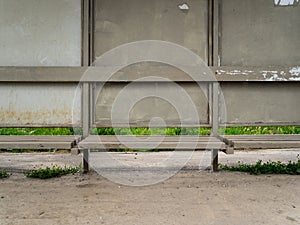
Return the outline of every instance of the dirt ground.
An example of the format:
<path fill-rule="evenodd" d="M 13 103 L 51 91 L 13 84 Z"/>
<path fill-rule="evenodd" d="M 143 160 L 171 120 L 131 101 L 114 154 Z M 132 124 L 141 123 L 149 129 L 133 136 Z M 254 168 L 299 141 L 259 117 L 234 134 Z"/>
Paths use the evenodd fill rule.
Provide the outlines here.
<path fill-rule="evenodd" d="M 212 173 L 197 169 L 199 158 L 203 158 L 203 153 L 195 153 L 184 168 L 171 177 L 161 182 L 152 185 L 142 186 L 127 186 L 113 182 L 95 172 L 87 174 L 76 174 L 48 180 L 27 179 L 22 173 L 14 173 L 36 166 L 50 164 L 63 164 L 72 165 L 80 162 L 82 156 L 72 156 L 68 154 L 0 154 L 0 167 L 15 171 L 10 178 L 0 180 L 0 224 L 123 224 L 245 224 L 300 224 L 300 176 L 278 175 L 265 175 L 255 176 L 241 173 L 223 172 Z M 234 155 L 228 156 L 220 154 L 220 161 L 224 163 L 233 164 L 238 161 L 253 162 L 261 158 L 265 160 L 295 160 L 300 151 L 282 151 L 238 152 Z M 128 162 L 134 160 L 145 161 L 152 158 L 160 159 L 167 153 L 143 154 L 123 154 L 119 153 L 114 157 L 125 158 Z M 149 176 L 146 165 L 140 173 L 140 177 Z M 121 171 L 111 169 L 111 173 L 116 173 Z M 127 176 L 131 174 L 131 170 L 126 170 Z"/>

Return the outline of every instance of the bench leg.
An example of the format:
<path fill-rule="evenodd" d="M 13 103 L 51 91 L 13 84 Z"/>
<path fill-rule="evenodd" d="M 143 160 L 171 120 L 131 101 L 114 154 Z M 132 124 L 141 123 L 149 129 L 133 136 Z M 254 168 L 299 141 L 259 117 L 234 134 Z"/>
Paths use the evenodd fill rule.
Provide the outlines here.
<path fill-rule="evenodd" d="M 211 152 L 211 171 L 214 172 L 218 171 L 218 151 L 220 150 L 216 149 L 212 149 Z"/>
<path fill-rule="evenodd" d="M 83 173 L 85 173 L 89 172 L 89 149 L 83 149 Z"/>

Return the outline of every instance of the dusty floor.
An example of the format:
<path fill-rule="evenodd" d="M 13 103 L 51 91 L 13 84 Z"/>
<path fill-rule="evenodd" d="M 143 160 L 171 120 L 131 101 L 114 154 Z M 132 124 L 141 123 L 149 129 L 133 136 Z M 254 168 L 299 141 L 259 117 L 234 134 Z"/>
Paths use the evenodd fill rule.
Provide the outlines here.
<path fill-rule="evenodd" d="M 268 175 L 254 176 L 246 174 L 225 172 L 211 173 L 207 171 L 200 171 L 199 166 L 205 168 L 204 164 L 199 163 L 199 159 L 206 161 L 205 154 L 196 152 L 183 169 L 170 178 L 152 185 L 142 186 L 127 186 L 110 181 L 94 172 L 89 174 L 78 174 L 47 180 L 26 179 L 22 173 L 14 173 L 10 178 L 0 180 L 0 224 L 231 224 L 300 224 L 300 176 L 276 175 Z M 25 169 L 54 164 L 65 165 L 76 165 L 81 162 L 81 157 L 68 154 L 0 154 L 0 167 L 18 171 Z M 254 162 L 259 159 L 280 161 L 296 160 L 300 150 L 280 151 L 238 152 L 231 156 L 220 154 L 220 162 L 234 164 L 238 161 Z M 139 161 L 137 168 L 142 164 L 146 164 L 140 172 L 140 177 L 156 179 L 155 174 L 173 172 L 167 169 L 163 170 L 158 166 L 158 170 L 147 170 L 149 165 L 165 157 L 167 153 L 139 154 L 114 154 L 115 158 L 125 160 L 126 165 L 133 165 L 135 161 Z M 128 169 L 119 168 L 114 170 L 106 170 L 113 174 L 129 176 L 134 173 Z"/>

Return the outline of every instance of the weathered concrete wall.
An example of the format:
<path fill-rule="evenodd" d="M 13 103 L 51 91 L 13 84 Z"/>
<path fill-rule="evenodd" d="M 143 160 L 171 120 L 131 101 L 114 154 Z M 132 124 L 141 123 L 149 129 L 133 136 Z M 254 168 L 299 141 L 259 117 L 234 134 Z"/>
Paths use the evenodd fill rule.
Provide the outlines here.
<path fill-rule="evenodd" d="M 0 66 L 79 66 L 81 62 L 81 0 L 29 0 L 20 2 L 16 0 L 0 0 Z M 133 41 L 154 39 L 175 42 L 192 50 L 206 62 L 208 58 L 207 0 L 190 0 L 185 2 L 177 0 L 109 0 L 96 0 L 95 37 L 94 51 L 96 57 L 121 44 Z M 285 66 L 300 64 L 300 20 L 299 5 L 294 7 L 275 7 L 273 0 L 227 0 L 222 2 L 221 16 L 222 26 L 221 49 L 221 65 L 266 66 L 272 65 Z M 76 84 L 35 84 L 0 84 L 0 125 L 8 126 L 37 125 L 41 126 L 56 125 L 71 125 L 80 121 L 80 107 L 75 108 L 75 118 L 72 118 Z M 264 122 L 269 123 L 300 122 L 299 111 L 300 88 L 298 83 L 269 83 L 223 83 L 221 87 L 225 97 L 227 110 L 227 120 L 223 115 L 221 119 L 223 123 L 239 124 Z M 116 112 L 115 122 L 124 123 L 128 114 L 131 123 L 148 124 L 154 116 L 163 118 L 167 124 L 195 124 L 195 119 L 189 110 L 190 106 L 181 93 L 165 85 L 142 84 L 129 90 L 128 96 L 142 96 L 154 90 L 158 93 L 165 92 L 176 98 L 181 108 L 187 109 L 180 119 L 177 110 L 167 101 L 156 97 L 146 98 L 138 102 L 127 114 Z M 125 89 L 125 84 L 107 84 L 96 103 L 96 123 L 110 123 L 112 108 L 119 93 Z M 208 115 L 207 86 L 205 94 L 196 84 L 180 84 L 192 99 L 202 125 L 209 123 Z M 145 75 L 161 76 L 168 74 L 178 78 L 185 74 L 166 67 L 148 64 L 121 70 L 118 75 L 127 73 L 126 77 L 139 78 Z M 76 107 L 81 104 L 78 95 Z M 277 79 L 271 71 L 266 78 L 271 74 L 273 79 Z"/>
<path fill-rule="evenodd" d="M 0 84 L 0 126 L 20 126 L 29 125 L 37 126 L 35 125 L 44 126 L 53 125 L 70 126 L 74 123 L 75 124 L 80 122 L 81 99 L 79 95 L 75 96 L 77 84 L 50 84 Z M 73 115 L 73 109 L 74 111 L 74 118 Z"/>
<path fill-rule="evenodd" d="M 221 109 L 227 108 L 227 120 L 225 120 L 224 116 L 226 112 L 221 111 L 221 119 L 222 123 L 240 124 L 245 123 L 288 123 L 300 123 L 300 100 L 300 92 L 299 83 L 285 82 L 287 83 L 273 83 L 265 82 L 263 83 L 222 83 L 221 87 L 225 98 L 226 107 L 221 107 Z"/>
<path fill-rule="evenodd" d="M 0 0 L 0 66 L 81 66 L 81 0 L 28 0 L 24 1 L 16 0 Z M 5 126 L 70 126 L 74 123 L 80 123 L 80 102 L 77 96 L 77 109 L 75 109 L 74 118 L 72 113 L 76 84 L 0 84 L 0 125 Z"/>
<path fill-rule="evenodd" d="M 300 5 L 294 6 L 275 6 L 273 0 L 227 0 L 222 2 L 221 15 L 222 38 L 221 36 L 221 65 L 236 66 L 288 66 L 300 65 L 300 40 L 299 36 L 300 32 Z"/>
<path fill-rule="evenodd" d="M 220 55 L 221 59 L 221 65 L 230 66 L 289 66 L 300 65 L 300 8 L 298 4 L 291 6 L 275 6 L 274 1 L 270 0 L 228 0 L 222 1 L 221 14 L 221 26 L 222 30 Z M 300 118 L 299 114 L 300 108 L 299 100 L 300 96 L 300 89 L 298 83 L 222 83 L 221 87 L 225 98 L 227 111 L 227 120 L 225 117 L 225 112 L 221 111 L 221 123 L 237 124 L 241 125 L 245 124 L 266 123 L 274 124 L 287 123 L 300 123 Z M 275 80 L 279 76 L 272 71 L 264 71 L 265 80 Z M 297 75 L 295 72 L 291 80 L 297 80 Z M 286 1 L 282 2 L 283 5 L 289 5 Z M 267 76 L 271 74 L 271 78 Z"/>
<path fill-rule="evenodd" d="M 95 32 L 94 37 L 95 43 L 94 47 L 96 59 L 104 53 L 122 44 L 142 40 L 159 40 L 173 42 L 183 46 L 191 50 L 202 58 L 204 62 L 208 62 L 208 4 L 206 0 L 191 0 L 187 1 L 175 0 L 113 0 L 95 0 Z M 146 98 L 136 103 L 130 112 L 115 114 L 114 121 L 120 124 L 126 123 L 126 117 L 128 114 L 130 123 L 134 126 L 136 124 L 147 126 L 153 117 L 161 117 L 169 126 L 182 123 L 187 125 L 195 123 L 199 124 L 188 109 L 190 108 L 189 103 L 179 98 L 185 99 L 181 95 L 167 85 L 149 84 L 139 84 L 137 87 L 131 87 L 128 91 L 128 98 L 134 98 L 134 96 L 143 96 L 155 89 L 157 96 L 162 92 L 167 91 L 178 98 L 178 107 L 186 109 L 181 119 L 177 109 L 166 99 L 161 99 L 158 97 L 152 97 Z M 102 91 L 96 103 L 96 123 L 106 124 L 111 122 L 112 105 L 116 104 L 116 98 L 121 91 L 126 87 L 122 84 L 108 84 Z M 164 77 L 165 73 L 175 77 L 186 76 L 183 72 L 165 65 L 153 64 L 145 64 L 131 66 L 122 70 L 118 75 L 122 74 L 136 79 L 146 76 L 155 76 Z M 181 85 L 190 96 L 198 114 L 202 125 L 209 123 L 208 114 L 208 101 L 205 95 L 197 84 L 183 84 Z"/>
<path fill-rule="evenodd" d="M 0 66 L 81 66 L 81 0 L 0 0 Z"/>
<path fill-rule="evenodd" d="M 95 48 L 95 56 L 98 57 L 107 51 L 125 43 L 142 40 L 160 40 L 174 42 L 190 49 L 200 56 L 203 60 L 207 62 L 208 55 L 207 16 L 207 0 L 191 0 L 187 1 L 177 0 L 113 0 L 95 0 Z"/>

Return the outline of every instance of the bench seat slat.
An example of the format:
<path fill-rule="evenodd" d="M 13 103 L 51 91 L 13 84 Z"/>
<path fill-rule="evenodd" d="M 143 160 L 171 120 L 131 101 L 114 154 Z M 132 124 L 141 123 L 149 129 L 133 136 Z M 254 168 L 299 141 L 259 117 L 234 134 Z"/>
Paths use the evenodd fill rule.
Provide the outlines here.
<path fill-rule="evenodd" d="M 43 141 L 47 142 L 50 141 L 70 141 L 79 140 L 80 138 L 80 136 L 74 136 L 70 135 L 66 136 L 67 135 L 61 136 L 22 136 L 24 135 L 20 136 L 14 135 L 16 136 L 10 135 L 0 135 L 0 142 L 14 142 L 19 141 L 17 142 L 28 141 L 36 142 Z"/>
<path fill-rule="evenodd" d="M 127 144 L 126 143 L 122 143 L 112 142 L 113 143 L 106 142 L 102 143 L 90 142 L 79 143 L 79 148 L 100 149 L 193 149 L 202 150 L 214 148 L 215 149 L 225 149 L 225 145 L 224 144 L 219 142 L 219 143 L 215 142 L 209 144 L 204 142 L 200 142 L 196 144 L 190 142 L 186 142 L 182 143 L 179 146 L 178 142 L 163 142 L 157 145 L 153 145 L 152 143 L 143 142 Z"/>
<path fill-rule="evenodd" d="M 1 142 L 0 145 L 0 149 L 70 149 L 72 148 L 72 144 L 69 142 Z"/>
<path fill-rule="evenodd" d="M 214 137 L 208 137 L 188 136 L 152 136 L 122 136 L 119 141 L 118 138 L 114 136 L 103 136 L 91 135 L 79 143 L 79 148 L 100 149 L 162 149 L 197 149 L 201 150 L 214 148 L 221 149 L 225 149 L 226 145 L 218 139 Z M 138 140 L 134 139 L 138 137 Z"/>
<path fill-rule="evenodd" d="M 235 141 L 234 144 L 234 148 L 237 149 L 273 149 L 292 148 L 300 148 L 300 141 Z"/>
<path fill-rule="evenodd" d="M 24 136 L 11 136 L 1 135 L 0 138 L 0 149 L 69 149 L 73 148 L 80 139 L 80 137 L 78 136 Z"/>
<path fill-rule="evenodd" d="M 118 142 L 122 139 L 122 142 L 146 142 L 144 141 L 151 142 L 159 141 L 163 140 L 165 142 L 177 142 L 180 140 L 184 142 L 206 141 L 218 141 L 220 140 L 215 137 L 205 136 L 136 136 L 122 135 L 118 136 L 110 135 L 90 135 L 83 141 L 92 142 L 100 142 L 98 141 L 105 142 Z"/>
<path fill-rule="evenodd" d="M 300 140 L 300 135 L 281 135 L 275 134 L 277 135 L 226 135 L 222 137 L 229 139 L 230 140 L 243 140 L 247 141 L 247 140 L 251 141 L 262 140 L 268 140 L 281 141 L 285 141 Z"/>
<path fill-rule="evenodd" d="M 300 135 L 225 135 L 227 136 L 223 136 L 234 148 L 235 149 L 272 149 L 293 148 L 300 148 Z"/>

